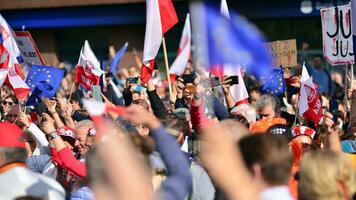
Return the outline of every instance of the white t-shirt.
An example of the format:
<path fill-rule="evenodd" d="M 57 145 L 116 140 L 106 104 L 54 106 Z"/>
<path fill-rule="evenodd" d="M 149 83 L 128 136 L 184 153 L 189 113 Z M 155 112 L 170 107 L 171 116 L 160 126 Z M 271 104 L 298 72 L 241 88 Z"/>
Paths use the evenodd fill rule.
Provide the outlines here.
<path fill-rule="evenodd" d="M 65 191 L 61 185 L 57 181 L 43 175 L 34 172 L 24 167 L 15 167 L 10 170 L 0 174 L 0 200 L 5 200 L 14 199 L 18 197 L 27 196 L 41 197 L 45 199 L 56 200 L 65 200 Z"/>
<path fill-rule="evenodd" d="M 260 197 L 261 200 L 293 200 L 293 198 L 287 186 L 277 186 L 275 187 L 271 187 L 266 189 L 261 192 Z"/>

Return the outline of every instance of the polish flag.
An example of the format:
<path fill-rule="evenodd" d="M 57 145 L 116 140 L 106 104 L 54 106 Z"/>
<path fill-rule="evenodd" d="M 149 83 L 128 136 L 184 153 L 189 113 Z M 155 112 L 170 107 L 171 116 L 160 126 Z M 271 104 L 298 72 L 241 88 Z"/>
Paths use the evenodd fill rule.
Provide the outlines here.
<path fill-rule="evenodd" d="M 83 105 L 85 109 L 86 109 L 94 123 L 98 132 L 96 133 L 99 133 L 103 131 L 101 130 L 105 130 L 105 121 L 103 115 L 106 113 L 112 112 L 121 115 L 124 113 L 124 107 L 120 106 L 115 106 L 111 105 L 98 101 L 90 99 L 82 99 Z M 100 138 L 102 136 L 96 135 Z"/>
<path fill-rule="evenodd" d="M 154 68 L 154 60 L 158 52 L 162 42 L 162 39 L 165 33 L 179 21 L 177 16 L 171 0 L 146 0 L 146 26 L 144 47 L 143 56 L 143 65 L 141 68 L 141 82 L 146 83 L 150 79 Z"/>
<path fill-rule="evenodd" d="M 186 17 L 185 25 L 182 34 L 180 42 L 178 51 L 178 55 L 171 67 L 170 71 L 171 80 L 173 83 L 177 76 L 182 75 L 186 67 L 191 56 L 191 31 L 190 18 L 190 14 L 188 13 Z"/>
<path fill-rule="evenodd" d="M 23 79 L 23 74 L 20 68 L 20 64 L 18 63 L 17 59 L 21 54 L 19 49 L 13 36 L 12 30 L 10 28 L 4 18 L 0 14 L 0 86 L 5 84 L 12 88 L 15 94 L 18 99 L 22 99 L 26 97 L 30 93 L 30 89 Z"/>
<path fill-rule="evenodd" d="M 310 77 L 305 66 L 306 65 L 303 65 L 301 81 L 300 94 L 298 106 L 299 108 L 299 115 L 302 116 L 308 120 L 313 121 L 315 125 L 318 125 L 323 116 L 322 107 L 319 97 L 319 96 L 311 78 Z"/>
<path fill-rule="evenodd" d="M 103 73 L 103 72 L 100 67 L 100 63 L 93 52 L 87 40 L 86 40 L 81 50 L 79 59 L 78 63 L 76 67 L 76 71 L 75 75 L 74 80 L 76 83 L 80 83 L 82 85 L 88 90 L 90 90 L 92 85 L 99 85 L 100 81 L 100 77 Z"/>

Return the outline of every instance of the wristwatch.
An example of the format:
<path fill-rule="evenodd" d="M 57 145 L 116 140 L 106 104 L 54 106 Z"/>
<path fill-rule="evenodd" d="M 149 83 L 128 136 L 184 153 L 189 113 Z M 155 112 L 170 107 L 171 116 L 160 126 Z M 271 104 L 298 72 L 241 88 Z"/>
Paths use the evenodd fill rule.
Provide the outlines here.
<path fill-rule="evenodd" d="M 56 139 L 59 135 L 57 132 L 57 131 L 50 133 L 49 136 L 50 140 Z"/>

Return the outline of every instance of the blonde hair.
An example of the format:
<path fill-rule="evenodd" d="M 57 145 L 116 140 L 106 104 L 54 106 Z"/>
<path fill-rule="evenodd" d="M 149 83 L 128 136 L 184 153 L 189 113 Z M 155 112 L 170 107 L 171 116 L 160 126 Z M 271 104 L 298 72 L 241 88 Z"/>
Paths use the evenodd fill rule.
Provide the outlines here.
<path fill-rule="evenodd" d="M 338 154 L 334 152 L 330 151 L 317 151 L 315 152 L 311 152 L 305 155 L 301 161 L 300 174 L 300 179 L 298 187 L 298 199 L 303 200 L 322 200 L 326 199 L 331 200 L 338 200 L 351 199 L 356 189 L 355 184 L 355 172 L 352 167 L 350 160 L 343 154 Z"/>

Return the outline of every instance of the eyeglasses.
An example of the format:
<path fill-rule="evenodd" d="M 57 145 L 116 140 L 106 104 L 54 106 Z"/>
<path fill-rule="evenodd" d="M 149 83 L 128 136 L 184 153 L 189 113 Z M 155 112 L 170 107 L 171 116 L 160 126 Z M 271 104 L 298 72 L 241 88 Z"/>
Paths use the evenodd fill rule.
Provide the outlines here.
<path fill-rule="evenodd" d="M 8 101 L 4 101 L 3 100 L 2 105 L 6 105 L 6 104 L 10 106 L 11 106 L 15 103 L 13 102 Z"/>

